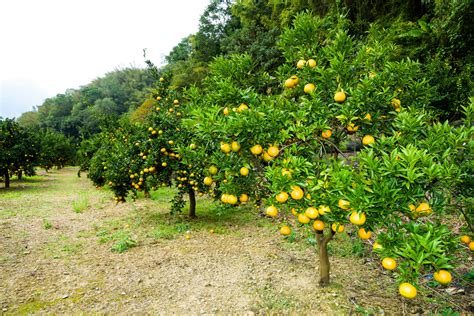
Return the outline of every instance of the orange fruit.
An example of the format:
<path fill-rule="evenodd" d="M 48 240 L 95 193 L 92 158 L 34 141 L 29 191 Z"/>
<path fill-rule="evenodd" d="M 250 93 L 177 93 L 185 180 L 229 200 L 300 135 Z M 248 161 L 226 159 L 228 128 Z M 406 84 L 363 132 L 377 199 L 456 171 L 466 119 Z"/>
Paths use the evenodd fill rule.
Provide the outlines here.
<path fill-rule="evenodd" d="M 316 66 L 316 61 L 314 59 L 310 59 L 305 63 L 311 68 L 317 67 Z"/>
<path fill-rule="evenodd" d="M 325 215 L 327 213 L 331 212 L 331 210 L 329 206 L 324 205 L 320 205 L 318 211 L 320 215 Z"/>
<path fill-rule="evenodd" d="M 334 223 L 331 225 L 331 229 L 335 232 L 342 233 L 344 230 L 344 225 L 343 225 L 339 223 Z"/>
<path fill-rule="evenodd" d="M 294 207 L 293 209 L 292 207 L 291 212 L 295 217 L 296 215 L 297 217 L 298 213 Z"/>
<path fill-rule="evenodd" d="M 397 266 L 396 260 L 392 258 L 388 257 L 387 257 L 382 260 L 382 265 L 385 269 L 390 270 L 394 270 Z"/>
<path fill-rule="evenodd" d="M 243 176 L 248 176 L 249 172 L 249 169 L 245 167 L 241 167 L 243 168 L 240 168 L 240 174 Z"/>
<path fill-rule="evenodd" d="M 287 177 L 291 178 L 291 171 L 285 168 L 283 168 L 281 172 L 283 176 L 287 176 Z"/>
<path fill-rule="evenodd" d="M 353 123 L 351 123 L 347 125 L 347 128 L 348 132 L 352 133 L 357 131 L 359 127 L 360 126 L 357 126 Z"/>
<path fill-rule="evenodd" d="M 313 223 L 313 228 L 317 231 L 323 231 L 325 226 L 324 222 L 320 220 L 315 220 Z"/>
<path fill-rule="evenodd" d="M 232 141 L 231 146 L 232 151 L 237 152 L 239 151 L 241 147 L 239 143 L 235 141 Z"/>
<path fill-rule="evenodd" d="M 374 143 L 375 141 L 374 137 L 370 135 L 365 135 L 362 140 L 362 143 L 367 146 Z"/>
<path fill-rule="evenodd" d="M 285 203 L 288 199 L 288 193 L 284 192 L 280 192 L 276 197 L 276 200 L 281 203 Z"/>
<path fill-rule="evenodd" d="M 217 174 L 218 170 L 218 169 L 217 167 L 213 165 L 214 166 L 210 166 L 209 168 L 209 172 L 212 176 L 213 175 Z"/>
<path fill-rule="evenodd" d="M 450 272 L 445 270 L 440 270 L 436 272 L 435 271 L 433 275 L 434 279 L 435 280 L 441 284 L 445 285 L 450 283 L 452 280 L 452 276 Z"/>
<path fill-rule="evenodd" d="M 330 130 L 326 130 L 322 131 L 322 134 L 321 134 L 323 138 L 327 138 L 326 139 L 331 137 L 332 133 L 332 131 Z"/>
<path fill-rule="evenodd" d="M 243 103 L 241 103 L 237 109 L 237 113 L 238 111 L 239 113 L 245 111 L 243 110 L 247 110 L 249 108 L 247 104 Z"/>
<path fill-rule="evenodd" d="M 249 199 L 248 195 L 246 194 L 241 194 L 239 198 L 240 202 L 243 203 L 247 202 Z"/>
<path fill-rule="evenodd" d="M 468 248 L 472 251 L 474 251 L 474 241 L 472 241 L 468 244 Z"/>
<path fill-rule="evenodd" d="M 213 181 L 214 180 L 210 177 L 205 177 L 203 181 L 204 184 L 208 186 L 212 185 Z"/>
<path fill-rule="evenodd" d="M 227 194 L 222 194 L 221 197 L 221 202 L 226 203 L 228 203 L 229 199 L 229 195 Z"/>
<path fill-rule="evenodd" d="M 222 143 L 220 147 L 221 151 L 225 153 L 229 153 L 231 151 L 231 147 L 230 145 L 226 143 Z"/>
<path fill-rule="evenodd" d="M 286 236 L 290 235 L 291 233 L 291 229 L 287 226 L 282 226 L 280 229 L 280 231 L 281 235 Z"/>
<path fill-rule="evenodd" d="M 345 92 L 341 91 L 340 91 L 336 93 L 335 93 L 334 97 L 334 101 L 338 103 L 342 103 L 346 100 L 346 96 Z"/>
<path fill-rule="evenodd" d="M 300 69 L 301 69 L 305 66 L 306 62 L 305 60 L 301 59 L 302 60 L 298 60 L 297 64 L 297 68 Z"/>
<path fill-rule="evenodd" d="M 272 156 L 267 153 L 269 152 L 264 151 L 263 155 L 262 156 L 262 157 L 265 162 L 269 162 L 274 159 L 273 158 Z"/>
<path fill-rule="evenodd" d="M 305 215 L 306 214 L 300 213 L 298 216 L 298 221 L 303 224 L 306 224 L 310 222 L 310 218 Z"/>
<path fill-rule="evenodd" d="M 268 207 L 267 207 L 266 211 L 266 215 L 272 217 L 276 217 L 278 214 L 278 209 L 274 206 L 273 205 Z"/>
<path fill-rule="evenodd" d="M 291 89 L 295 87 L 297 83 L 296 82 L 296 81 L 290 78 L 288 79 L 286 79 L 284 83 L 285 87 Z"/>
<path fill-rule="evenodd" d="M 235 205 L 238 201 L 237 197 L 234 195 L 229 195 L 228 198 L 228 203 L 232 205 Z"/>
<path fill-rule="evenodd" d="M 270 157 L 274 157 L 278 156 L 279 152 L 279 148 L 276 146 L 270 146 L 267 151 L 268 155 L 272 156 Z"/>
<path fill-rule="evenodd" d="M 367 113 L 364 117 L 365 120 L 371 121 L 372 118 L 370 113 Z"/>
<path fill-rule="evenodd" d="M 383 246 L 377 242 L 374 242 L 373 246 L 373 250 L 382 249 L 383 249 Z"/>
<path fill-rule="evenodd" d="M 391 100 L 391 104 L 394 108 L 395 109 L 399 109 L 401 106 L 401 102 L 398 98 L 394 98 Z"/>
<path fill-rule="evenodd" d="M 339 209 L 340 208 L 346 210 L 348 210 L 350 205 L 350 202 L 346 200 L 342 199 L 341 198 L 338 202 Z"/>
<path fill-rule="evenodd" d="M 404 282 L 405 283 L 401 283 L 399 287 L 399 292 L 402 296 L 406 298 L 411 299 L 415 298 L 417 294 L 417 290 L 416 289 L 412 284 Z"/>
<path fill-rule="evenodd" d="M 469 244 L 471 242 L 471 238 L 469 236 L 465 235 L 464 235 L 460 237 L 460 241 L 465 244 Z"/>
<path fill-rule="evenodd" d="M 371 238 L 372 233 L 371 231 L 367 231 L 363 228 L 359 228 L 358 233 L 358 235 L 361 239 L 366 240 Z"/>
<path fill-rule="evenodd" d="M 291 76 L 290 79 L 292 79 L 295 83 L 296 86 L 299 82 L 299 78 L 295 75 Z"/>
<path fill-rule="evenodd" d="M 304 194 L 303 190 L 298 186 L 294 185 L 296 186 L 292 186 L 292 190 L 290 194 L 293 199 L 296 200 L 301 200 L 303 198 Z"/>
<path fill-rule="evenodd" d="M 223 114 L 227 116 L 228 114 L 229 116 L 229 110 L 226 106 L 223 110 Z"/>
<path fill-rule="evenodd" d="M 366 222 L 366 218 L 365 213 L 361 212 L 363 213 L 355 212 L 355 211 L 351 213 L 350 218 L 350 222 L 355 225 L 359 225 L 358 226 L 362 225 Z"/>
<path fill-rule="evenodd" d="M 308 94 L 313 92 L 315 89 L 316 88 L 314 84 L 313 83 L 309 83 L 305 85 L 304 88 L 304 92 Z"/>
<path fill-rule="evenodd" d="M 305 214 L 309 219 L 315 219 L 317 218 L 319 214 L 317 209 L 314 207 L 310 207 L 306 209 Z"/>
<path fill-rule="evenodd" d="M 430 214 L 432 211 L 428 203 L 422 202 L 424 203 L 420 203 L 420 205 L 414 210 L 418 213 L 425 214 Z"/>
<path fill-rule="evenodd" d="M 250 150 L 253 155 L 260 155 L 262 153 L 263 149 L 261 145 L 257 144 L 252 147 L 251 148 Z"/>

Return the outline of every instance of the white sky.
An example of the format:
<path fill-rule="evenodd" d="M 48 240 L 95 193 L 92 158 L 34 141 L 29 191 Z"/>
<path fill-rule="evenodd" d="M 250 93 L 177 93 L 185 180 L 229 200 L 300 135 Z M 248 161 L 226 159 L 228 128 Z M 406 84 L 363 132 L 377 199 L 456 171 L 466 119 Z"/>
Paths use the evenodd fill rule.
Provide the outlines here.
<path fill-rule="evenodd" d="M 135 66 L 145 67 L 142 50 L 147 47 L 147 56 L 156 64 L 160 64 L 167 53 L 184 37 L 197 31 L 200 16 L 211 0 L 0 0 L 0 117 L 16 117 L 42 103 L 45 98 L 54 96 L 70 88 L 77 88 L 119 67 Z"/>

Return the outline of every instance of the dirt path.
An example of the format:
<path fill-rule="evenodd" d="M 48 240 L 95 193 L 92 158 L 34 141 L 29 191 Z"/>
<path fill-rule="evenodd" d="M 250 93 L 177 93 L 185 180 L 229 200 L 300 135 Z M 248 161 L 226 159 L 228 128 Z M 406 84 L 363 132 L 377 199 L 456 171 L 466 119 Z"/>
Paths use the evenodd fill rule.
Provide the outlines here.
<path fill-rule="evenodd" d="M 184 222 L 191 231 L 189 241 L 182 232 L 158 239 L 156 231 L 167 220 L 166 196 L 154 201 L 142 200 L 115 206 L 108 191 L 95 189 L 86 178 L 76 178 L 75 168 L 67 168 L 20 183 L 14 183 L 11 190 L 0 189 L 0 312 L 8 314 L 47 313 L 98 313 L 223 314 L 235 313 L 242 314 L 286 313 L 309 314 L 321 313 L 334 314 L 357 312 L 415 312 L 421 309 L 416 302 L 408 305 L 397 297 L 394 282 L 362 259 L 332 257 L 332 286 L 322 289 L 317 286 L 317 260 L 312 248 L 283 241 L 268 224 L 268 220 L 247 214 L 246 221 L 239 220 L 224 222 L 210 215 L 202 216 L 194 222 Z M 110 251 L 113 241 L 100 242 L 104 235 L 111 236 L 119 232 L 130 232 L 139 245 L 121 254 Z M 74 211 L 76 201 L 87 200 L 87 208 Z M 209 227 L 215 228 L 216 233 L 210 233 Z"/>

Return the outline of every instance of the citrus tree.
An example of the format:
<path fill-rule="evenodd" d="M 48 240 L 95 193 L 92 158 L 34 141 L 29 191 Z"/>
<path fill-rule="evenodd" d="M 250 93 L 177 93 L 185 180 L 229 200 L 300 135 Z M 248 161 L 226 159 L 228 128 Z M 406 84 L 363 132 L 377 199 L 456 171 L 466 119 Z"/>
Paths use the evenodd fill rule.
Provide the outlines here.
<path fill-rule="evenodd" d="M 425 77 L 420 63 L 398 57 L 396 45 L 381 44 L 370 33 L 364 40 L 349 35 L 347 19 L 336 16 L 315 18 L 308 14 L 300 14 L 295 19 L 293 26 L 283 32 L 279 45 L 287 62 L 278 69 L 282 90 L 263 93 L 253 90 L 251 81 L 268 79 L 268 75 L 254 71 L 251 60 L 246 54 L 216 59 L 210 66 L 210 72 L 201 89 L 190 89 L 186 95 L 189 100 L 189 115 L 184 121 L 198 149 L 193 153 L 182 149 L 183 160 L 190 164 L 206 161 L 203 171 L 207 173 L 204 184 L 210 186 L 209 194 L 226 204 L 237 205 L 247 202 L 251 198 L 265 203 L 265 213 L 279 223 L 283 235 L 287 236 L 299 231 L 309 230 L 315 234 L 319 251 L 320 285 L 329 284 L 330 268 L 327 246 L 337 233 L 342 233 L 347 225 L 354 225 L 360 239 L 370 240 L 381 257 L 383 267 L 396 271 L 400 282 L 400 293 L 407 298 L 415 298 L 417 277 L 422 273 L 434 271 L 441 284 L 447 284 L 453 264 L 453 254 L 457 249 L 453 232 L 442 222 L 449 209 L 448 205 L 463 180 L 463 170 L 457 163 L 472 155 L 472 128 L 465 126 L 457 129 L 449 125 L 436 122 L 436 113 L 425 107 L 432 96 L 432 89 Z M 450 142 L 441 142 L 444 136 Z"/>

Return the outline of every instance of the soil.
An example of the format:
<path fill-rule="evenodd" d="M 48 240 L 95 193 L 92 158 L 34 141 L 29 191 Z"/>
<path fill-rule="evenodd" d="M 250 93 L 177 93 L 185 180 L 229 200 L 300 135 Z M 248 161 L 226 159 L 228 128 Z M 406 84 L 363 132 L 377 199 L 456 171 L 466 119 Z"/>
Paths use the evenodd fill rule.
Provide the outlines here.
<path fill-rule="evenodd" d="M 284 314 L 425 313 L 436 305 L 429 305 L 423 297 L 410 301 L 403 300 L 397 295 L 396 282 L 371 259 L 331 256 L 331 286 L 324 288 L 318 286 L 318 262 L 314 248 L 288 244 L 272 229 L 255 223 L 267 219 L 256 219 L 243 224 L 228 223 L 223 233 L 212 233 L 206 229 L 191 230 L 187 239 L 183 233 L 168 239 L 158 239 L 136 236 L 139 245 L 121 253 L 111 252 L 111 242 L 101 243 L 97 231 L 115 221 L 120 221 L 139 209 L 157 213 L 165 213 L 169 210 L 155 201 L 142 199 L 133 202 L 115 205 L 111 193 L 103 189 L 95 189 L 87 178 L 76 178 L 76 168 L 67 168 L 51 173 L 44 173 L 30 181 L 13 182 L 10 190 L 0 189 L 0 314 L 57 314 L 96 313 L 119 314 L 141 313 L 178 314 L 239 314 L 248 315 L 273 313 Z M 87 194 L 88 209 L 74 213 L 73 204 L 82 194 Z M 472 293 L 463 293 L 460 305 L 473 301 Z M 196 223 L 200 221 L 198 208 Z"/>

